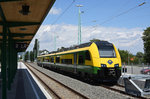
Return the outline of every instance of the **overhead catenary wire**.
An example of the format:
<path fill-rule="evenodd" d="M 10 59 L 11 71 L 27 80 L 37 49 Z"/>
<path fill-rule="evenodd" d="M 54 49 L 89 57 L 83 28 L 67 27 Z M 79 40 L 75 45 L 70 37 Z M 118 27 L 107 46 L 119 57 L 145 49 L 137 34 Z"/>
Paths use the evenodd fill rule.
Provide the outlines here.
<path fill-rule="evenodd" d="M 98 23 L 95 27 L 94 25 L 93 28 L 94 30 L 90 33 L 92 33 L 97 30 L 96 28 L 101 25 L 106 23 L 114 19 L 115 18 L 125 14 L 136 8 L 141 6 L 147 3 L 145 2 L 142 3 L 136 6 L 125 11 L 121 13 L 110 18 L 104 21 L 99 24 Z"/>
<path fill-rule="evenodd" d="M 125 11 L 119 14 L 108 19 L 104 21 L 99 24 L 100 25 L 104 24 L 114 19 L 115 18 L 125 14 L 136 8 L 141 6 L 147 3 L 145 2 L 142 3 L 136 6 Z"/>
<path fill-rule="evenodd" d="M 124 6 L 128 4 L 130 0 L 129 0 L 122 5 L 120 6 L 122 7 L 118 8 L 119 9 L 115 11 L 117 12 L 120 11 Z M 94 21 L 87 21 L 89 22 L 84 22 L 84 24 L 88 23 L 92 23 Z M 90 9 L 85 9 L 84 12 L 87 12 L 85 11 Z M 114 16 L 113 15 L 111 16 L 110 17 L 110 18 Z M 94 19 L 97 21 L 98 21 L 98 19 Z M 103 1 L 101 4 L 104 3 Z M 99 4 L 99 6 L 100 6 L 100 5 Z"/>
<path fill-rule="evenodd" d="M 125 8 L 125 6 L 127 6 L 130 3 L 131 0 L 129 0 L 123 3 L 123 4 L 121 5 L 121 7 L 118 8 L 118 9 L 116 10 L 116 12 L 115 12 L 116 14 L 113 14 L 116 15 L 116 14 L 119 14 L 121 10 L 123 10 L 123 8 Z M 113 15 L 112 16 L 113 16 Z"/>
<path fill-rule="evenodd" d="M 52 25 L 54 25 L 65 13 L 75 2 L 75 0 L 73 0 L 67 8 L 57 17 L 55 21 L 52 22 Z"/>
<path fill-rule="evenodd" d="M 63 9 L 65 10 L 52 22 L 51 27 L 55 25 L 58 20 L 66 13 L 68 9 L 72 7 L 72 6 L 75 2 L 75 0 L 74 0 L 65 8 L 67 9 Z M 56 33 L 54 32 L 53 31 L 54 36 L 53 34 L 54 40 L 55 40 Z M 49 38 L 49 36 L 48 36 L 44 39 L 48 40 Z"/>

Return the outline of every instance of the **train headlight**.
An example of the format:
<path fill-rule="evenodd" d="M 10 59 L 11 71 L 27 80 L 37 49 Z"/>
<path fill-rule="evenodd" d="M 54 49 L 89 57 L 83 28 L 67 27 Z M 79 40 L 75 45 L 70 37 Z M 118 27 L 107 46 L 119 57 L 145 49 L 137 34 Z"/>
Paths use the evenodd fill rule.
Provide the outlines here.
<path fill-rule="evenodd" d="M 101 64 L 101 67 L 106 67 L 106 64 Z"/>
<path fill-rule="evenodd" d="M 115 67 L 119 67 L 119 64 L 115 64 Z"/>

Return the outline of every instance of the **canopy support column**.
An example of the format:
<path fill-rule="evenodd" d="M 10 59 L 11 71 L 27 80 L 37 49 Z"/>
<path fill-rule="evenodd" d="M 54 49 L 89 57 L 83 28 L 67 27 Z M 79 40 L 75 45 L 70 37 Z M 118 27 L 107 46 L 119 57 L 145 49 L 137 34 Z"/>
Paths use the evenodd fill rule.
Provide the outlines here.
<path fill-rule="evenodd" d="M 7 28 L 4 24 L 3 27 L 3 31 L 2 44 L 2 59 L 1 63 L 2 67 L 1 65 L 2 72 L 1 70 L 2 74 L 2 99 L 7 99 L 7 79 L 6 81 L 7 77 L 6 75 L 7 73 L 6 68 L 7 70 L 6 66 L 7 68 L 7 61 L 6 56 L 7 58 L 6 54 L 7 56 L 6 51 L 8 49 L 6 49 L 7 35 L 6 37 L 7 29 Z"/>
<path fill-rule="evenodd" d="M 10 36 L 10 32 L 9 34 L 8 39 L 8 90 L 11 90 L 11 82 L 12 76 L 11 78 L 12 74 L 12 71 L 11 73 L 12 69 L 12 57 L 11 59 L 12 55 L 12 50 L 11 52 L 12 48 L 12 39 L 11 41 L 12 37 Z"/>

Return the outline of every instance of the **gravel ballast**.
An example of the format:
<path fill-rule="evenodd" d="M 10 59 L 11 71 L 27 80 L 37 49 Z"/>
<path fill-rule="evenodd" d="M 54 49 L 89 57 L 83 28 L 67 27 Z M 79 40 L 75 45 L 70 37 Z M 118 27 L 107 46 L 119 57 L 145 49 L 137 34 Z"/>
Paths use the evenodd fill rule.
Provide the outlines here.
<path fill-rule="evenodd" d="M 113 91 L 110 90 L 103 87 L 97 85 L 93 85 L 85 83 L 76 79 L 72 78 L 68 76 L 65 76 L 61 74 L 45 69 L 41 67 L 37 66 L 37 64 L 31 63 L 29 64 L 41 71 L 53 78 L 61 82 L 67 86 L 68 86 L 88 97 L 91 99 L 130 99 L 128 98 L 133 99 L 135 99 L 135 97 L 127 96 L 129 95 L 124 95 L 120 93 Z"/>

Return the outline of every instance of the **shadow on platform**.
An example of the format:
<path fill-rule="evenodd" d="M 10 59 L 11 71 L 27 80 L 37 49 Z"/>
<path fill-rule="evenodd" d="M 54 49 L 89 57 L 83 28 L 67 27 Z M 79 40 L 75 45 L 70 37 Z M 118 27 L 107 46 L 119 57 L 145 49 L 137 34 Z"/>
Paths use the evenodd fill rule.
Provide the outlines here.
<path fill-rule="evenodd" d="M 45 95 L 43 93 L 33 78 L 30 74 L 27 69 L 18 69 L 15 77 L 12 84 L 11 85 L 11 89 L 9 92 L 7 89 L 7 99 L 46 99 Z M 0 99 L 2 99 L 2 83 L 1 78 L 0 78 Z M 1 73 L 0 71 L 0 77 L 1 77 Z"/>

